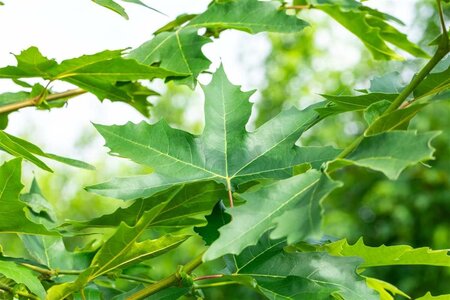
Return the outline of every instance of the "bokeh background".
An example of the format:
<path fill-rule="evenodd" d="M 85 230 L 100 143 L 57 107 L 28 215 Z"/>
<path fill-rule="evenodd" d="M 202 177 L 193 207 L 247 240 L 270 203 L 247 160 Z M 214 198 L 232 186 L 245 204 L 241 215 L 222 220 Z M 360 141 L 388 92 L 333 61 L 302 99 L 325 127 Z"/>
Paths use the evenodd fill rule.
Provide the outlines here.
<path fill-rule="evenodd" d="M 407 60 L 391 62 L 375 61 L 358 40 L 326 15 L 315 11 L 303 11 L 300 15 L 313 25 L 300 34 L 280 35 L 259 34 L 254 36 L 235 31 L 226 31 L 215 42 L 204 47 L 205 54 L 213 61 L 212 70 L 222 63 L 232 82 L 243 86 L 243 90 L 258 89 L 252 100 L 255 104 L 249 130 L 256 128 L 286 107 L 293 105 L 303 107 L 321 99 L 320 94 L 341 94 L 368 87 L 370 79 L 395 70 L 406 82 L 425 61 L 403 54 Z M 450 248 L 450 101 L 440 101 L 422 111 L 413 121 L 410 126 L 419 130 L 444 130 L 434 142 L 436 159 L 427 165 L 418 165 L 407 169 L 397 181 L 390 181 L 378 173 L 356 168 L 347 168 L 334 176 L 345 183 L 344 187 L 333 193 L 325 202 L 324 233 L 333 238 L 348 237 L 351 243 L 363 236 L 366 243 L 370 246 L 408 244 L 414 247 L 430 246 L 435 249 Z M 48 111 L 40 111 L 30 108 L 11 114 L 7 132 L 29 140 L 47 151 L 84 160 L 96 166 L 97 172 L 82 171 L 54 163 L 55 174 L 45 173 L 25 163 L 23 180 L 28 190 L 32 178 L 36 178 L 45 196 L 55 208 L 60 223 L 68 219 L 85 220 L 110 212 L 125 204 L 118 200 L 101 197 L 85 192 L 83 187 L 119 176 L 135 175 L 151 171 L 126 160 L 108 156 L 107 151 L 91 123 L 110 124 L 122 124 L 128 121 L 137 122 L 145 118 L 123 103 L 99 102 L 94 96 L 84 95 L 69 101 L 65 107 Z M 126 6 L 130 17 L 129 21 L 87 0 L 67 1 L 55 0 L 4 0 L 5 6 L 0 7 L 0 66 L 16 63 L 13 55 L 30 46 L 37 46 L 45 56 L 60 60 L 108 49 L 121 49 L 137 46 L 151 38 L 151 33 L 181 13 L 196 13 L 204 10 L 209 1 L 187 0 L 145 1 L 151 6 L 167 14 L 167 16 L 130 4 Z M 161 97 L 150 98 L 153 104 L 150 123 L 165 117 L 173 126 L 200 134 L 203 126 L 203 96 L 200 89 L 192 91 L 185 87 L 155 82 L 151 86 L 161 93 Z M 430 53 L 429 42 L 438 35 L 439 30 L 434 1 L 420 0 L 385 1 L 373 0 L 365 4 L 396 16 L 406 24 L 401 30 Z M 449 293 L 450 272 L 444 268 L 415 266 L 411 267 L 385 267 L 372 270 L 372 276 L 391 282 L 414 296 L 419 296 L 430 290 L 437 294 Z M 344 146 L 364 129 L 363 117 L 354 112 L 328 119 L 301 139 L 302 145 L 323 145 Z M 202 247 L 201 240 L 193 239 L 179 249 L 152 262 L 152 273 L 156 279 L 171 273 L 178 264 Z M 258 298 L 245 289 L 232 286 L 206 292 L 206 299 Z M 0 237 L 0 241 L 17 244 L 16 252 L 20 252 L 20 241 L 10 237 Z M 0 92 L 16 90 L 17 86 L 1 81 Z M 65 84 L 53 85 L 53 90 L 62 91 L 71 87 Z M 210 75 L 202 75 L 199 81 L 203 84 L 208 83 Z M 6 154 L 0 153 L 0 161 L 9 158 Z"/>

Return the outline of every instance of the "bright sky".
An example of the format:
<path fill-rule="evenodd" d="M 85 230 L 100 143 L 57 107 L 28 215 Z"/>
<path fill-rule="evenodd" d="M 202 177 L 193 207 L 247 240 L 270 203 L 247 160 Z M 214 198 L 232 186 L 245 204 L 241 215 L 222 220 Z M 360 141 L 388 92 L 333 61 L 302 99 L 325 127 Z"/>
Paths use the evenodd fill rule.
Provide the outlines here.
<path fill-rule="evenodd" d="M 163 1 L 147 0 L 146 3 L 166 13 L 167 17 L 133 4 L 125 4 L 130 17 L 128 21 L 118 15 L 87 0 L 4 0 L 5 6 L 0 7 L 0 67 L 15 63 L 14 57 L 9 53 L 17 53 L 30 46 L 37 46 L 45 56 L 59 60 L 79 56 L 86 53 L 93 53 L 107 49 L 118 49 L 137 46 L 151 38 L 151 33 L 181 13 L 194 13 L 203 11 L 209 1 L 201 0 L 169 0 Z M 100 152 L 78 153 L 76 143 L 82 133 L 87 132 L 94 136 L 95 131 L 89 122 L 108 124 L 120 124 L 130 120 L 136 122 L 143 118 L 126 104 L 116 103 L 112 104 L 106 101 L 102 104 L 89 94 L 69 101 L 69 107 L 50 111 L 37 111 L 33 108 L 23 109 L 19 112 L 11 114 L 8 132 L 27 138 L 49 151 L 65 155 L 73 155 L 91 162 L 97 154 L 104 155 L 105 149 Z M 203 48 L 206 55 L 213 60 L 216 67 L 221 61 L 233 83 L 243 85 L 244 89 L 255 89 L 262 81 L 263 72 L 247 72 L 249 66 L 260 66 L 270 49 L 264 34 L 253 36 L 235 31 L 228 31 L 221 35 L 220 40 Z M 329 65 L 337 68 L 354 60 L 351 43 L 357 41 L 339 26 L 335 27 L 333 35 L 325 35 L 321 37 L 324 43 L 333 43 L 335 53 L 339 53 L 338 57 L 330 58 Z M 392 7 L 392 1 L 370 1 L 378 7 L 389 7 L 388 11 L 409 23 L 413 1 L 404 1 Z M 0 83 L 0 92 L 18 89 L 15 85 L 3 79 Z M 59 84 L 55 89 L 61 91 L 71 87 Z M 101 149 L 103 142 L 99 137 L 96 148 Z"/>

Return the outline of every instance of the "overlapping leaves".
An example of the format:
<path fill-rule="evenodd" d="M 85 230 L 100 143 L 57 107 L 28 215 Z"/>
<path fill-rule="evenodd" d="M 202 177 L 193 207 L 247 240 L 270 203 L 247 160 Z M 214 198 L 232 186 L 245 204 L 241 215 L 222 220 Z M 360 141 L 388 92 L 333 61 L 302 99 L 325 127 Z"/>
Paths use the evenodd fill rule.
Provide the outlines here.
<path fill-rule="evenodd" d="M 164 68 L 179 73 L 188 73 L 192 76 L 180 80 L 179 83 L 185 84 L 193 88 L 196 83 L 196 77 L 210 66 L 210 62 L 201 51 L 202 46 L 213 41 L 207 36 L 201 36 L 197 33 L 199 28 L 205 28 L 211 33 L 215 35 L 226 29 L 235 29 L 250 33 L 267 32 L 287 33 L 300 31 L 308 24 L 294 16 L 290 16 L 269 3 L 256 0 L 237 0 L 235 1 L 213 1 L 208 7 L 206 11 L 199 15 L 188 15 L 181 17 L 159 30 L 154 38 L 140 46 L 130 53 L 130 57 L 142 63 L 150 65 L 157 64 Z M 188 22 L 184 27 L 180 26 Z"/>
<path fill-rule="evenodd" d="M 251 112 L 251 105 L 247 100 L 253 92 L 241 92 L 238 86 L 231 85 L 221 67 L 214 75 L 211 83 L 203 88 L 205 93 L 205 128 L 202 135 L 198 137 L 186 132 L 172 128 L 163 121 L 151 125 L 147 123 L 134 124 L 130 123 L 120 126 L 111 126 L 95 125 L 106 141 L 106 146 L 110 148 L 112 153 L 152 167 L 155 173 L 138 177 L 119 179 L 106 183 L 90 187 L 89 190 L 100 194 L 127 200 L 148 197 L 173 185 L 209 180 L 213 180 L 226 186 L 228 190 L 235 189 L 240 184 L 254 180 L 267 178 L 280 179 L 292 176 L 294 167 L 300 164 L 309 163 L 319 167 L 322 162 L 332 159 L 338 152 L 330 147 L 296 147 L 295 143 L 302 133 L 320 120 L 315 108 L 320 107 L 320 103 L 302 111 L 295 108 L 286 110 L 253 132 L 246 132 L 245 127 Z"/>
<path fill-rule="evenodd" d="M 8 66 L 0 69 L 0 78 L 18 79 L 27 78 L 40 78 L 51 81 L 59 80 L 71 83 L 97 96 L 100 100 L 107 99 L 114 101 L 122 101 L 128 103 L 145 115 L 148 115 L 148 107 L 147 96 L 157 94 L 135 81 L 141 79 L 165 78 L 172 76 L 185 76 L 189 74 L 173 72 L 159 67 L 143 65 L 132 59 L 123 59 L 121 50 L 112 51 L 108 50 L 90 55 L 86 55 L 76 58 L 65 60 L 58 64 L 54 59 L 49 59 L 43 56 L 36 47 L 31 47 L 16 56 L 18 66 Z M 4 95 L 4 100 L 2 104 L 10 104 L 22 98 L 16 94 Z M 39 95 L 38 104 L 46 99 L 48 95 L 45 91 Z"/>

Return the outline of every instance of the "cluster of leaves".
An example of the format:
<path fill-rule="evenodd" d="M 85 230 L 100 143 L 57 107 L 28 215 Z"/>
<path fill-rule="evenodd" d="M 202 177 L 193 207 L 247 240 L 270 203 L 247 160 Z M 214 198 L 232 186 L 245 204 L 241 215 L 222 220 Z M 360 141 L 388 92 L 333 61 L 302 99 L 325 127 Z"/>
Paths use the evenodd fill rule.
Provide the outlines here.
<path fill-rule="evenodd" d="M 446 250 L 414 249 L 408 246 L 368 247 L 361 240 L 350 246 L 346 240 L 332 241 L 321 238 L 321 202 L 341 184 L 333 178 L 333 171 L 352 165 L 379 171 L 394 180 L 408 166 L 432 159 L 434 150 L 430 144 L 437 132 L 419 133 L 408 128 L 409 121 L 424 107 L 439 99 L 449 89 L 448 60 L 443 60 L 450 48 L 444 27 L 437 53 L 406 87 L 398 86 L 392 74 L 373 81 L 368 90 L 360 90 L 358 95 L 324 95 L 325 100 L 303 109 L 293 107 L 283 111 L 253 131 L 246 131 L 252 108 L 249 98 L 253 92 L 244 92 L 229 81 L 223 67 L 216 69 L 208 86 L 202 86 L 205 96 L 205 128 L 199 136 L 173 128 L 163 120 L 153 124 L 95 125 L 113 154 L 153 168 L 150 174 L 116 179 L 87 188 L 90 192 L 131 202 L 128 206 L 90 221 L 59 223 L 35 181 L 28 193 L 21 195 L 21 161 L 25 159 L 46 170 L 51 169 L 35 155 L 60 161 L 79 167 L 92 168 L 85 163 L 46 153 L 28 142 L 0 130 L 0 148 L 16 157 L 0 166 L 0 233 L 18 235 L 27 251 L 24 257 L 0 256 L 0 290 L 7 298 L 56 299 L 139 299 L 151 295 L 157 299 L 176 299 L 184 295 L 200 296 L 202 287 L 197 281 L 209 279 L 219 284 L 241 284 L 255 290 L 269 299 L 393 299 L 393 295 L 409 296 L 391 284 L 362 274 L 366 269 L 380 266 L 420 264 L 450 268 L 450 258 Z M 390 43 L 418 57 L 428 56 L 390 24 L 399 20 L 354 1 L 295 1 L 291 6 L 253 0 L 212 1 L 203 14 L 181 16 L 159 29 L 151 40 L 131 51 L 105 51 L 59 62 L 45 57 L 33 46 L 16 56 L 18 65 L 0 68 L 0 78 L 12 79 L 26 91 L 0 94 L 0 111 L 5 120 L 7 114 L 22 107 L 34 105 L 43 108 L 58 106 L 70 97 L 89 92 L 102 99 L 127 102 L 145 115 L 149 114 L 147 97 L 156 93 L 146 87 L 143 81 L 160 78 L 195 88 L 199 74 L 208 70 L 210 62 L 202 52 L 202 46 L 219 37 L 222 31 L 232 29 L 254 34 L 261 32 L 291 33 L 300 31 L 309 24 L 286 11 L 314 8 L 324 11 L 361 39 L 376 59 L 395 59 L 399 57 L 386 43 Z M 362 136 L 344 150 L 326 146 L 300 146 L 296 143 L 304 133 L 324 119 L 348 111 L 363 111 L 368 127 Z M 204 252 L 170 276 L 156 283 L 144 272 L 138 276 L 132 275 L 135 270 L 148 268 L 146 261 L 176 248 L 196 233 L 203 237 L 207 246 Z M 213 275 L 191 276 L 192 272 L 199 264 L 220 260 L 227 266 Z M 48 86 L 57 79 L 79 87 L 68 92 L 54 93 Z M 93 1 L 126 16 L 124 9 L 115 1 Z M 40 78 L 48 83 L 30 85 L 26 78 Z M 74 250 L 67 247 L 68 240 L 83 240 Z M 129 281 L 132 288 L 120 289 L 119 281 Z M 433 74 L 429 72 L 441 61 Z"/>

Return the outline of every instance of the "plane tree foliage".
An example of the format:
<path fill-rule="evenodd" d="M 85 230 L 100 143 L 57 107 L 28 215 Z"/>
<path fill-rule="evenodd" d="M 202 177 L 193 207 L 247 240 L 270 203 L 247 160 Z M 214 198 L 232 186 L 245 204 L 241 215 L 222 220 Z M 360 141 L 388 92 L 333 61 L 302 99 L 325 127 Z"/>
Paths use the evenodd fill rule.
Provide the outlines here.
<path fill-rule="evenodd" d="M 448 249 L 414 248 L 408 245 L 366 245 L 362 238 L 352 245 L 344 236 L 337 238 L 325 236 L 322 227 L 323 204 L 331 194 L 342 187 L 341 174 L 351 166 L 365 172 L 376 171 L 394 182 L 405 169 L 434 159 L 433 140 L 441 134 L 448 134 L 448 127 L 435 131 L 418 131 L 410 126 L 411 121 L 427 107 L 446 100 L 450 83 L 448 54 L 450 47 L 443 11 L 447 5 L 438 0 L 434 6 L 442 29 L 432 42 L 432 51 L 425 51 L 398 28 L 403 23 L 395 17 L 355 0 L 296 0 L 288 2 L 248 0 L 214 0 L 200 14 L 183 14 L 154 32 L 151 39 L 133 49 L 106 50 L 61 61 L 48 57 L 33 45 L 14 56 L 17 64 L 0 67 L 0 79 L 13 81 L 21 91 L 0 93 L 0 149 L 12 157 L 0 164 L 0 235 L 16 235 L 26 251 L 22 256 L 10 256 L 7 243 L 0 245 L 0 296 L 5 299 L 154 299 L 203 298 L 203 290 L 226 285 L 240 285 L 268 299 L 392 299 L 396 296 L 423 299 L 444 299 L 450 295 L 433 296 L 432 290 L 425 295 L 411 295 L 390 283 L 371 275 L 371 268 L 405 265 L 423 265 L 450 268 Z M 93 124 L 112 155 L 130 160 L 147 168 L 148 173 L 129 177 L 118 177 L 84 188 L 89 192 L 123 201 L 124 205 L 111 213 L 85 221 L 60 221 L 38 185 L 38 177 L 26 192 L 22 183 L 22 165 L 24 161 L 51 173 L 50 160 L 95 172 L 95 167 L 86 162 L 49 153 L 24 139 L 8 133 L 8 115 L 26 107 L 53 110 L 82 94 L 90 93 L 101 101 L 105 99 L 127 103 L 146 117 L 150 116 L 152 105 L 148 98 L 160 96 L 147 83 L 156 79 L 194 89 L 199 85 L 205 96 L 203 111 L 206 125 L 199 135 L 172 127 L 166 120 L 115 125 Z M 421 64 L 407 82 L 397 84 L 396 75 L 390 72 L 371 81 L 371 85 L 348 94 L 323 94 L 322 100 L 301 109 L 294 106 L 281 110 L 251 130 L 248 126 L 253 106 L 249 99 L 255 90 L 245 91 L 227 77 L 227 64 L 214 69 L 201 47 L 220 38 L 223 31 L 236 30 L 249 34 L 270 33 L 282 39 L 316 25 L 301 18 L 305 10 L 318 10 L 351 33 L 370 53 L 375 60 L 396 60 L 421 59 Z M 361 113 L 366 124 L 361 134 L 341 148 L 324 145 L 309 146 L 298 142 L 307 132 L 313 132 L 321 122 L 341 121 L 339 115 L 350 112 Z M 202 238 L 204 242 L 195 255 L 164 278 L 154 278 L 147 272 L 155 259 L 195 238 Z M 128 19 L 123 2 L 134 3 L 149 9 L 149 13 L 159 13 L 158 9 L 139 1 L 94 0 L 94 2 Z M 72 89 L 61 92 L 51 89 L 52 83 L 59 81 L 73 85 Z M 199 75 L 210 76 L 209 84 L 198 84 Z"/>

